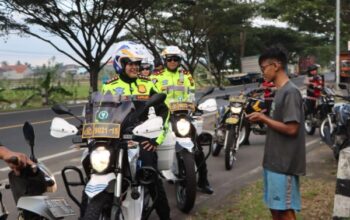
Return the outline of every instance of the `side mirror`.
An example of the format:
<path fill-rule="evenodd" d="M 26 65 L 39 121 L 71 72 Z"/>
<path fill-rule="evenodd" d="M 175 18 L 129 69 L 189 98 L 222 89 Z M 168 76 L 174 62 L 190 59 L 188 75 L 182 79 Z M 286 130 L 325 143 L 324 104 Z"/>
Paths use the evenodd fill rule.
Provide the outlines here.
<path fill-rule="evenodd" d="M 31 147 L 34 146 L 35 136 L 33 127 L 29 122 L 25 122 L 23 126 L 23 132 L 25 139 L 27 142 Z"/>
<path fill-rule="evenodd" d="M 73 125 L 72 125 L 65 120 L 61 118 L 55 117 L 52 121 L 50 129 L 50 135 L 56 138 L 60 138 L 77 134 L 78 133 L 78 129 Z"/>
<path fill-rule="evenodd" d="M 217 103 L 215 99 L 207 99 L 207 100 L 200 104 L 198 107 L 199 110 L 212 112 L 217 111 Z"/>
<path fill-rule="evenodd" d="M 338 83 L 339 88 L 344 90 L 348 88 L 347 87 L 345 84 L 340 83 L 339 85 Z"/>
<path fill-rule="evenodd" d="M 197 101 L 196 103 L 198 106 L 198 104 L 202 99 L 203 98 L 208 95 L 214 92 L 214 87 L 210 87 L 208 88 L 207 88 Z"/>
<path fill-rule="evenodd" d="M 35 135 L 33 127 L 29 122 L 25 122 L 23 126 L 23 132 L 25 139 L 29 145 L 31 149 L 31 153 L 30 158 L 33 162 L 37 163 L 36 156 L 35 158 L 34 151 L 34 147 Z"/>
<path fill-rule="evenodd" d="M 56 114 L 60 115 L 65 114 L 72 115 L 71 110 L 68 108 L 62 105 L 59 104 L 52 106 L 51 110 L 52 109 Z"/>
<path fill-rule="evenodd" d="M 201 96 L 203 97 L 208 95 L 214 92 L 214 87 L 209 87 L 209 88 L 205 90 L 204 94 Z"/>

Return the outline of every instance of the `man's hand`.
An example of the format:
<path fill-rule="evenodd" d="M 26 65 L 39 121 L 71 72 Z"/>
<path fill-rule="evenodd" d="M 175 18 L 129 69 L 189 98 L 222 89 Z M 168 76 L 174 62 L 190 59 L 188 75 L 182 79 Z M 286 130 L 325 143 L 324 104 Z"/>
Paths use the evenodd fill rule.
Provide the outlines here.
<path fill-rule="evenodd" d="M 148 151 L 152 151 L 152 152 L 156 151 L 158 144 L 155 140 L 151 139 L 152 140 L 149 140 L 141 142 L 141 146 L 142 146 L 144 150 Z"/>
<path fill-rule="evenodd" d="M 11 150 L 6 150 L 5 152 L 4 150 L 3 158 L 5 162 L 7 162 L 9 167 L 14 171 L 16 175 L 18 175 L 20 174 L 20 170 L 27 166 L 28 165 L 32 165 L 35 163 L 29 159 L 25 154 L 17 152 L 9 151 Z M 13 162 L 13 158 L 17 158 L 17 161 L 19 162 L 15 163 Z"/>
<path fill-rule="evenodd" d="M 267 117 L 266 115 L 260 112 L 254 112 L 250 114 L 249 114 L 246 116 L 249 121 L 254 122 L 264 122 L 264 121 Z"/>

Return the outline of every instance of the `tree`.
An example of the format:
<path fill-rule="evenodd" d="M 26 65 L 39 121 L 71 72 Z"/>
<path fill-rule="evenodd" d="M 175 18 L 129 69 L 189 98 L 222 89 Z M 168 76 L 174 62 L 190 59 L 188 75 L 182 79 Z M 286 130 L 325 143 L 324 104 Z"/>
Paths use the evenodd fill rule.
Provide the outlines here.
<path fill-rule="evenodd" d="M 159 53 L 165 46 L 172 45 L 178 46 L 185 54 L 184 63 L 190 72 L 194 72 L 199 60 L 203 53 L 205 43 L 207 39 L 206 36 L 207 30 L 209 26 L 209 20 L 203 12 L 203 5 L 209 1 L 202 1 L 196 5 L 184 4 L 179 1 L 171 2 L 164 0 L 162 1 L 157 1 L 152 8 L 143 11 L 139 17 L 135 17 L 126 27 L 132 37 L 144 44 L 147 48 L 151 50 L 153 54 L 156 58 L 160 58 Z"/>
<path fill-rule="evenodd" d="M 334 53 L 328 38 L 324 36 L 309 34 L 304 32 L 300 32 L 295 30 L 291 28 L 280 28 L 272 26 L 263 26 L 261 27 L 253 27 L 247 28 L 247 41 L 250 44 L 246 44 L 246 56 L 259 55 L 265 48 L 275 44 L 280 44 L 284 46 L 289 52 L 290 62 L 294 63 L 298 61 L 298 57 L 302 56 L 306 56 L 312 54 L 318 56 L 318 62 L 322 65 L 328 65 L 331 58 Z"/>
<path fill-rule="evenodd" d="M 138 15 L 139 11 L 149 7 L 153 1 L 151 0 L 135 0 L 131 1 L 123 0 L 66 0 L 62 1 L 58 0 L 52 0 L 48 1 L 42 0 L 0 0 L 1 13 L 0 18 L 3 24 L 11 25 L 11 27 L 46 42 L 57 50 L 70 58 L 80 65 L 86 68 L 90 74 L 90 85 L 95 92 L 97 89 L 98 73 L 108 61 L 102 62 L 102 60 L 127 22 Z M 46 37 L 33 29 L 33 25 L 40 27 L 43 30 L 61 38 L 75 53 L 74 55 L 58 46 L 52 41 L 50 36 Z M 22 16 L 14 17 L 19 14 Z"/>
<path fill-rule="evenodd" d="M 213 20 L 212 28 L 208 34 L 208 38 L 209 52 L 212 72 L 217 82 L 218 86 L 221 86 L 222 71 L 228 68 L 237 68 L 240 64 L 240 58 L 244 56 L 245 46 L 245 41 L 244 36 L 246 35 L 247 27 L 251 26 L 249 20 L 255 13 L 256 4 L 237 1 L 232 2 L 230 1 L 222 1 L 218 4 L 213 4 L 210 9 Z M 222 13 L 223 10 L 226 13 Z"/>
<path fill-rule="evenodd" d="M 10 104 L 11 102 L 9 100 L 5 99 L 3 95 L 1 93 L 6 89 L 0 88 L 0 104 L 2 102 Z"/>
<path fill-rule="evenodd" d="M 228 43 L 222 44 L 216 43 L 223 38 L 227 39 L 230 43 L 234 43 L 231 39 L 233 31 L 238 31 L 233 34 L 239 37 L 240 33 L 238 29 L 243 25 L 251 15 L 255 4 L 248 4 L 233 0 L 221 0 L 215 1 L 209 0 L 195 1 L 195 4 L 183 4 L 184 2 L 193 3 L 193 1 L 176 1 L 170 3 L 164 0 L 156 3 L 152 9 L 144 11 L 141 16 L 134 19 L 127 25 L 127 29 L 133 37 L 148 47 L 157 58 L 159 50 L 167 45 L 176 45 L 185 52 L 184 62 L 187 68 L 193 73 L 196 68 L 198 63 L 201 59 L 207 57 L 207 53 L 208 41 L 210 54 L 214 58 L 213 62 L 218 61 L 212 67 L 216 67 L 213 73 L 216 79 L 218 79 L 223 65 L 226 65 L 228 57 L 232 56 L 232 48 L 227 47 Z M 208 69 L 208 62 L 202 62 Z M 230 36 L 224 36 L 226 32 L 230 32 Z M 219 53 L 226 51 L 224 56 Z"/>
<path fill-rule="evenodd" d="M 261 8 L 261 12 L 264 17 L 276 19 L 286 22 L 293 28 L 296 28 L 297 31 L 304 32 L 315 35 L 319 35 L 327 37 L 330 42 L 335 40 L 335 13 L 336 9 L 334 0 L 312 0 L 314 1 L 304 0 L 287 1 L 281 0 L 265 0 Z M 342 48 L 346 48 L 346 42 L 350 36 L 350 1 L 341 1 L 341 22 L 342 42 L 341 44 Z"/>

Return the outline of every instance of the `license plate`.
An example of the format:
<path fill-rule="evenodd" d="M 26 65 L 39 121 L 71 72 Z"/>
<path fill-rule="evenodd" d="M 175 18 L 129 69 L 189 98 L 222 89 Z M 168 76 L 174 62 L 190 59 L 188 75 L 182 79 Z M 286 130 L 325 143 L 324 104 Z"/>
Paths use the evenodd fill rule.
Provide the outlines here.
<path fill-rule="evenodd" d="M 231 118 L 228 118 L 224 121 L 228 124 L 237 124 L 239 120 L 239 118 L 229 117 Z"/>
<path fill-rule="evenodd" d="M 244 96 L 230 96 L 229 98 L 229 102 L 234 102 L 245 103 L 246 99 Z"/>
<path fill-rule="evenodd" d="M 171 112 L 178 111 L 187 110 L 194 111 L 195 109 L 195 105 L 193 103 L 189 102 L 177 102 L 175 103 L 170 103 L 170 110 Z"/>
<path fill-rule="evenodd" d="M 62 218 L 62 217 L 75 215 L 75 213 L 71 206 L 70 206 L 64 198 L 52 198 L 48 199 L 45 199 L 45 202 L 52 214 L 55 218 Z"/>
<path fill-rule="evenodd" d="M 120 136 L 120 124 L 108 123 L 91 123 L 87 124 L 84 124 L 83 127 L 82 138 L 119 138 Z"/>

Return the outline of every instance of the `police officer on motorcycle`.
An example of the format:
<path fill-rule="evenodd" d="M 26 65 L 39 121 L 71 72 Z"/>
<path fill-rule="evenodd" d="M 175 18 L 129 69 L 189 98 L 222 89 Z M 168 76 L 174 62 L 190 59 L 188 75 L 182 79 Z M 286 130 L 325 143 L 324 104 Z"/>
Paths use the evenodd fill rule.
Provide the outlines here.
<path fill-rule="evenodd" d="M 165 68 L 162 70 L 153 73 L 152 80 L 160 92 L 167 94 L 166 103 L 169 107 L 170 100 L 183 101 L 187 101 L 193 99 L 194 102 L 195 83 L 190 72 L 180 69 L 180 66 L 183 55 L 183 52 L 176 46 L 168 46 L 163 50 L 161 54 L 164 60 Z M 198 152 L 195 153 L 195 160 L 197 167 L 199 167 L 198 173 L 199 173 L 198 183 L 197 184 L 201 191 L 208 194 L 212 194 L 213 190 L 210 185 L 208 181 L 207 174 L 208 172 L 202 147 L 198 145 Z M 183 91 L 177 91 L 176 89 L 179 85 L 189 90 L 189 94 Z"/>
<path fill-rule="evenodd" d="M 117 74 L 117 76 L 110 80 L 103 86 L 102 91 L 104 93 L 110 92 L 113 94 L 117 94 L 125 96 L 151 96 L 156 93 L 158 93 L 158 90 L 151 81 L 146 78 L 138 78 L 142 58 L 142 55 L 138 49 L 139 45 L 130 41 L 128 46 L 120 47 L 113 56 L 113 64 Z M 163 118 L 164 128 L 163 132 L 157 139 L 153 139 L 141 142 L 140 157 L 143 166 L 151 166 L 157 170 L 157 158 L 156 149 L 158 145 L 162 143 L 165 137 L 168 123 L 169 111 L 166 105 L 162 104 L 155 107 L 156 114 Z M 150 194 L 153 200 L 157 197 L 154 206 L 159 217 L 162 220 L 170 219 L 170 209 L 164 187 L 160 178 L 159 178 L 157 182 L 149 187 Z M 135 101 L 134 103 L 136 108 L 146 102 L 143 101 Z M 140 116 L 140 121 L 143 121 L 147 119 L 147 115 Z"/>

